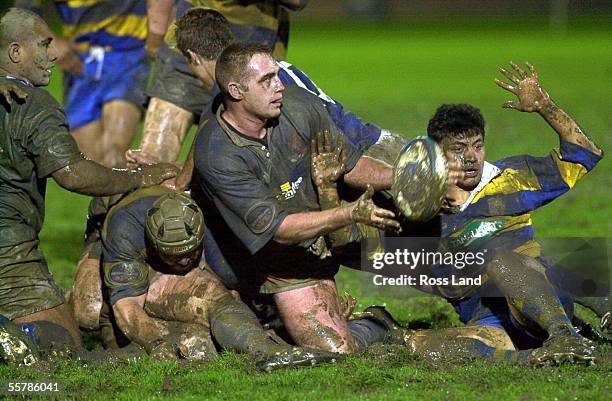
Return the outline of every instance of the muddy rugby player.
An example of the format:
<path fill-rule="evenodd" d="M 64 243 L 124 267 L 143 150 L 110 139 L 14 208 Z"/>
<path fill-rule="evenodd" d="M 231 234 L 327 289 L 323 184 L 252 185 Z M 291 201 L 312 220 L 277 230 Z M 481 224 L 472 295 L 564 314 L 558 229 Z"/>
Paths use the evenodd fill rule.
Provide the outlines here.
<path fill-rule="evenodd" d="M 10 8 L 0 16 L 0 71 L 2 85 L 12 85 L 27 98 L 0 105 L 0 117 L 6 130 L 1 139 L 0 200 L 0 235 L 3 241 L 0 250 L 0 314 L 20 323 L 45 320 L 69 331 L 76 343 L 80 344 L 80 334 L 61 292 L 51 276 L 44 257 L 38 247 L 38 236 L 44 219 L 44 201 L 46 178 L 51 177 L 62 187 L 81 194 L 100 196 L 125 192 L 143 186 L 158 184 L 176 174 L 176 167 L 169 165 L 146 166 L 137 170 L 111 170 L 83 157 L 69 131 L 69 127 L 64 111 L 49 93 L 39 88 L 48 85 L 57 56 L 52 44 L 53 36 L 48 26 L 39 16 L 27 10 Z"/>

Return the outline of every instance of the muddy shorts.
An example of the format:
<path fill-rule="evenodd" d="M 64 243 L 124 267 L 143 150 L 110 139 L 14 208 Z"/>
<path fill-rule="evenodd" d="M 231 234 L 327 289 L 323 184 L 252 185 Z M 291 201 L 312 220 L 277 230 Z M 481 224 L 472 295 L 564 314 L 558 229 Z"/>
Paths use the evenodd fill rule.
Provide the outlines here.
<path fill-rule="evenodd" d="M 31 241 L 14 246 L 0 248 L 0 315 L 13 319 L 58 306 L 64 302 L 63 293 L 54 281 L 43 255 L 38 248 L 38 241 Z"/>
<path fill-rule="evenodd" d="M 150 87 L 147 91 L 147 96 L 161 99 L 189 111 L 194 114 L 196 124 L 205 107 L 210 104 L 212 98 L 210 92 L 204 88 L 200 80 L 196 77 L 192 73 L 185 57 L 181 54 L 171 49 L 164 42 L 159 51 L 155 63 L 155 73 Z"/>

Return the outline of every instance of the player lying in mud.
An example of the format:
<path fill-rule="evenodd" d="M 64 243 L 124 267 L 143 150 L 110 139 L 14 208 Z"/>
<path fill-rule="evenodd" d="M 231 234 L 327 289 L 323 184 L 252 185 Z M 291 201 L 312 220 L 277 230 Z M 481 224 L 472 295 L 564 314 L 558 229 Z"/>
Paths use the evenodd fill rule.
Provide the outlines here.
<path fill-rule="evenodd" d="M 436 286 L 431 291 L 448 299 L 469 327 L 422 333 L 403 342 L 426 352 L 437 349 L 444 354 L 461 340 L 479 327 L 488 329 L 487 337 L 499 351 L 473 342 L 472 351 L 484 357 L 523 358 L 526 353 L 504 353 L 500 350 L 523 350 L 544 346 L 537 352 L 539 360 L 589 362 L 594 360 L 595 344 L 581 336 L 571 324 L 572 299 L 547 280 L 546 269 L 539 257 L 539 247 L 533 238 L 530 213 L 538 207 L 551 201 L 568 190 L 601 159 L 602 152 L 572 119 L 551 100 L 547 92 L 541 87 L 534 67 L 528 64 L 531 75 L 513 63 L 517 76 L 501 68 L 502 73 L 512 81 L 512 85 L 497 80 L 498 85 L 516 95 L 519 102 L 508 102 L 503 106 L 526 112 L 538 112 L 560 136 L 561 148 L 553 151 L 549 157 L 517 156 L 490 163 L 484 160 L 484 120 L 477 109 L 468 105 L 446 105 L 441 107 L 429 123 L 428 134 L 443 146 L 449 160 L 461 160 L 466 174 L 450 187 L 446 212 L 428 224 L 438 226 L 447 249 L 461 251 L 466 249 L 456 245 L 477 242 L 478 249 L 489 250 L 488 260 L 483 270 L 476 270 L 462 275 L 482 275 L 486 282 L 480 287 Z M 331 147 L 331 142 L 324 140 L 325 146 L 318 146 L 318 155 L 313 156 L 313 169 L 322 205 L 334 206 L 340 202 L 334 183 L 343 168 L 341 153 Z M 602 297 L 598 303 L 589 303 L 600 317 L 610 310 L 609 298 Z M 429 272 L 440 276 L 440 266 L 435 266 Z M 448 274 L 458 270 L 452 266 L 446 266 Z M 345 238 L 349 232 L 335 234 Z M 420 227 L 426 232 L 432 232 L 429 227 Z M 490 228 L 479 230 L 477 225 Z"/>

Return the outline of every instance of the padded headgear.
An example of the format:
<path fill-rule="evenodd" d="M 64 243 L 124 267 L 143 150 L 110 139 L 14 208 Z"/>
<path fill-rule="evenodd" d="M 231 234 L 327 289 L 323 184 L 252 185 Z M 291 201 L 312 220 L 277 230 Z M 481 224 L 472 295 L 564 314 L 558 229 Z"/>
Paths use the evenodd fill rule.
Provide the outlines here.
<path fill-rule="evenodd" d="M 160 254 L 169 255 L 180 255 L 188 253 L 196 249 L 202 242 L 204 236 L 205 228 L 203 213 L 194 201 L 186 195 L 177 192 L 163 195 L 156 200 L 148 211 L 145 220 L 146 234 L 151 244 Z"/>

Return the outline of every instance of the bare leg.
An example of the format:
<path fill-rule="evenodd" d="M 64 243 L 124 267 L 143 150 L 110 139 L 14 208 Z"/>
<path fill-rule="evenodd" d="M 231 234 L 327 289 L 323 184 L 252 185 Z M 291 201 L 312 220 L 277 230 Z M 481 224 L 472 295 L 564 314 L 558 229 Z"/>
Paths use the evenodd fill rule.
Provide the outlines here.
<path fill-rule="evenodd" d="M 357 349 L 357 345 L 351 334 L 345 318 L 342 314 L 335 281 L 329 280 L 322 280 L 315 285 L 274 294 L 274 298 L 287 331 L 298 345 L 339 353 L 351 353 Z"/>
<path fill-rule="evenodd" d="M 126 163 L 125 156 L 125 152 L 131 145 L 136 132 L 141 115 L 140 109 L 133 103 L 123 100 L 113 100 L 103 105 L 102 113 L 103 129 L 102 134 L 103 164 L 109 167 L 124 167 Z"/>
<path fill-rule="evenodd" d="M 100 274 L 100 260 L 84 256 L 78 263 L 73 287 L 71 291 L 70 301 L 69 303 L 76 321 L 80 327 L 90 330 L 94 330 L 98 328 L 100 324 L 100 313 L 103 304 L 102 289 L 102 282 Z"/>
<path fill-rule="evenodd" d="M 46 310 L 40 311 L 14 319 L 13 322 L 18 323 L 25 323 L 43 320 L 51 322 L 63 327 L 68 330 L 76 345 L 81 345 L 82 341 L 78 326 L 74 318 L 71 313 L 69 306 L 65 303 Z"/>
<path fill-rule="evenodd" d="M 80 150 L 86 157 L 99 163 L 102 163 L 104 157 L 102 135 L 102 120 L 93 122 L 72 131 L 71 134 L 75 139 Z"/>
<path fill-rule="evenodd" d="M 169 102 L 156 98 L 151 98 L 145 117 L 141 146 L 142 151 L 157 158 L 161 162 L 172 162 L 176 161 L 180 152 L 182 144 L 186 135 L 194 120 L 194 115 L 190 112 Z"/>

